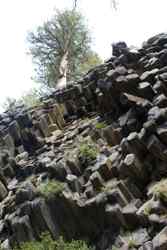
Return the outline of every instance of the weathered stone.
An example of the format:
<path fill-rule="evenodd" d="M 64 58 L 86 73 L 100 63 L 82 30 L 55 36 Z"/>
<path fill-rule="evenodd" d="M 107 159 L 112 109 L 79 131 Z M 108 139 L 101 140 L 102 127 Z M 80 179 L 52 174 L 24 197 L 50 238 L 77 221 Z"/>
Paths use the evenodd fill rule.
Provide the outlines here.
<path fill-rule="evenodd" d="M 142 97 L 151 101 L 153 98 L 155 94 L 155 92 L 150 83 L 148 82 L 144 82 L 140 83 L 138 88 L 139 92 L 139 95 Z"/>
<path fill-rule="evenodd" d="M 152 69 L 154 70 L 144 72 L 141 76 L 141 78 L 140 76 L 141 81 L 147 81 L 151 83 L 152 85 L 155 81 L 155 76 L 158 74 L 159 70 L 160 69 Z"/>
<path fill-rule="evenodd" d="M 2 249 L 7 250 L 11 250 L 12 249 L 9 239 L 7 239 L 1 243 L 1 245 Z"/>
<path fill-rule="evenodd" d="M 167 161 L 167 153 L 165 145 L 161 143 L 159 139 L 154 135 L 150 136 L 150 137 L 148 141 L 147 147 L 150 152 L 156 157 L 163 160 Z"/>
<path fill-rule="evenodd" d="M 57 179 L 60 181 L 65 181 L 65 179 L 67 175 L 67 171 L 66 167 L 65 162 L 64 162 L 60 160 L 61 161 L 55 162 L 57 161 L 53 161 L 49 164 L 48 164 L 47 168 L 51 178 L 55 177 Z"/>
<path fill-rule="evenodd" d="M 48 124 L 47 120 L 45 115 L 41 116 L 43 117 L 40 117 L 39 127 L 44 136 L 47 137 L 50 135 Z"/>
<path fill-rule="evenodd" d="M 95 172 L 90 176 L 90 180 L 95 190 L 98 190 L 102 188 L 103 186 L 104 181 L 99 173 L 97 171 Z"/>
<path fill-rule="evenodd" d="M 166 250 L 167 248 L 167 227 L 165 227 L 160 233 L 153 238 L 153 249 L 156 250 Z"/>
<path fill-rule="evenodd" d="M 56 222 L 57 221 L 53 222 L 49 208 L 45 202 L 45 201 L 40 199 L 36 199 L 30 203 L 31 209 L 29 217 L 30 217 L 31 224 L 36 235 L 40 236 L 42 232 L 48 231 L 56 238 L 58 235 L 59 230 Z"/>
<path fill-rule="evenodd" d="M 58 128 L 57 124 L 53 123 L 55 124 L 50 124 L 49 126 L 49 130 L 51 133 L 58 129 Z"/>
<path fill-rule="evenodd" d="M 167 97 L 163 94 L 159 95 L 154 101 L 154 104 L 160 108 L 164 108 L 167 107 Z"/>
<path fill-rule="evenodd" d="M 122 193 L 126 198 L 127 201 L 130 202 L 134 199 L 134 197 L 132 193 L 131 194 L 130 189 L 129 191 L 126 185 L 123 181 L 119 181 L 117 184 L 117 186 Z"/>
<path fill-rule="evenodd" d="M 7 145 L 7 149 L 8 148 L 11 155 L 12 156 L 16 155 L 15 154 L 15 146 L 12 136 L 11 137 L 8 133 L 7 135 L 5 135 L 3 139 L 6 145 Z"/>
<path fill-rule="evenodd" d="M 92 167 L 92 171 L 98 171 L 100 175 L 101 175 L 104 180 L 108 180 L 113 176 L 112 169 L 112 164 L 110 160 L 106 157 L 102 157 L 102 155 L 97 161 L 97 162 L 93 168 Z"/>
<path fill-rule="evenodd" d="M 78 179 L 77 176 L 73 175 L 67 175 L 66 179 L 68 184 L 70 188 L 73 192 L 76 192 L 80 194 L 82 190 L 82 188 L 81 184 Z"/>
<path fill-rule="evenodd" d="M 119 144 L 122 138 L 121 130 L 120 128 L 114 129 L 112 125 L 108 126 L 102 130 L 102 134 L 104 138 L 105 138 L 108 143 L 108 144 L 112 146 L 117 145 Z"/>
<path fill-rule="evenodd" d="M 125 219 L 126 223 L 127 224 L 129 228 L 133 229 L 140 225 L 139 217 L 136 212 L 137 212 L 137 209 L 133 203 L 131 203 L 127 205 L 123 208 L 122 212 Z"/>
<path fill-rule="evenodd" d="M 153 89 L 159 94 L 165 94 L 166 97 L 167 95 L 167 89 L 164 83 L 160 81 L 158 81 L 154 84 Z"/>
<path fill-rule="evenodd" d="M 25 151 L 17 155 L 15 159 L 16 159 L 16 162 L 19 162 L 21 160 L 28 161 L 29 156 L 28 152 Z"/>
<path fill-rule="evenodd" d="M 73 152 L 68 152 L 67 151 L 66 160 L 67 158 L 66 163 L 72 174 L 77 175 L 75 176 L 80 176 L 81 174 L 81 166 L 80 162 L 78 158 L 78 151 L 76 150 L 71 151 Z"/>
<path fill-rule="evenodd" d="M 129 169 L 130 172 L 128 172 L 137 179 L 139 180 L 143 180 L 145 179 L 145 175 L 143 167 L 143 165 L 137 158 L 134 154 L 128 154 L 125 159 L 124 162 L 125 166 Z"/>
<path fill-rule="evenodd" d="M 19 204 L 29 200 L 30 201 L 34 199 L 36 195 L 36 190 L 32 183 L 28 182 L 25 183 L 20 187 L 16 193 L 16 199 L 15 197 L 16 203 L 17 204 Z"/>
<path fill-rule="evenodd" d="M 14 140 L 16 146 L 19 146 L 21 144 L 21 140 L 20 129 L 16 121 L 12 121 L 14 122 L 10 123 L 9 128 L 9 132 L 12 137 Z"/>
<path fill-rule="evenodd" d="M 153 250 L 153 245 L 151 241 L 149 241 L 145 243 L 144 242 L 143 246 L 140 247 L 139 250 Z"/>
<path fill-rule="evenodd" d="M 111 191 L 110 188 L 107 192 L 107 197 L 109 202 L 110 201 L 111 204 L 116 204 L 116 203 L 120 205 L 120 207 L 123 207 L 127 205 L 128 204 L 128 200 L 127 202 L 126 198 L 119 189 L 120 188 L 113 188 Z M 107 187 L 106 188 L 107 190 Z"/>
<path fill-rule="evenodd" d="M 105 211 L 107 218 L 108 223 L 113 229 L 114 230 L 119 230 L 121 226 L 125 227 L 126 229 L 126 223 L 124 219 L 124 217 L 121 210 L 121 209 L 119 205 L 110 206 L 112 205 L 107 204 L 105 210 Z"/>
<path fill-rule="evenodd" d="M 140 81 L 139 75 L 135 73 L 131 74 L 128 74 L 126 77 L 128 84 L 129 88 L 137 88 Z"/>
<path fill-rule="evenodd" d="M 31 226 L 30 221 L 28 215 L 24 215 L 26 216 L 20 218 L 18 217 L 14 217 L 11 222 L 12 225 L 11 226 L 14 233 L 14 237 L 16 242 L 20 243 L 28 241 L 31 241 L 35 239 L 34 235 L 33 234 L 33 228 Z"/>
<path fill-rule="evenodd" d="M 130 134 L 127 138 L 128 145 L 129 149 L 129 152 L 132 152 L 141 158 L 142 158 L 146 155 L 147 151 L 147 150 L 145 146 L 140 139 L 138 134 L 135 132 L 131 133 Z"/>

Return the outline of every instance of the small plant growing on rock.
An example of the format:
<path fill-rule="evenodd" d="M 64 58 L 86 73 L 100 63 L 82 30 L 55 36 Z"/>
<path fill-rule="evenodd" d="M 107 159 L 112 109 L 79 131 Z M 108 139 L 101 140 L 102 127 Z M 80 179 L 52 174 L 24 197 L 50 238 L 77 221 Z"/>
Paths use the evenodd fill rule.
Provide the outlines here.
<path fill-rule="evenodd" d="M 83 158 L 88 161 L 92 161 L 96 159 L 98 154 L 98 151 L 96 146 L 92 143 L 86 142 L 84 142 L 80 144 L 79 151 L 79 157 L 82 158 Z"/>
<path fill-rule="evenodd" d="M 154 195 L 155 197 L 164 201 L 167 202 L 167 179 L 164 179 L 162 180 L 157 183 L 151 188 L 150 193 Z"/>
<path fill-rule="evenodd" d="M 38 188 L 39 193 L 46 198 L 51 197 L 49 196 L 56 195 L 62 193 L 62 192 L 64 188 L 64 183 L 59 182 L 54 180 L 50 180 L 45 183 L 41 183 L 39 187 Z"/>
<path fill-rule="evenodd" d="M 131 249 L 135 247 L 136 247 L 136 243 L 135 239 L 131 236 L 128 241 L 128 248 Z"/>
<path fill-rule="evenodd" d="M 114 187 L 115 189 L 118 182 L 115 180 L 113 180 L 112 183 L 111 183 L 108 185 L 106 185 L 101 188 L 101 192 L 108 192 L 114 189 Z"/>
<path fill-rule="evenodd" d="M 77 241 L 72 240 L 71 242 L 65 242 L 63 238 L 61 237 L 56 241 L 53 240 L 50 235 L 45 233 L 45 234 L 42 235 L 40 243 L 39 241 L 28 242 L 21 245 L 19 249 L 22 250 L 90 250 L 86 244 L 85 242 L 77 240 Z M 16 250 L 18 250 L 18 248 L 13 249 Z"/>
<path fill-rule="evenodd" d="M 125 241 L 128 248 L 128 249 L 132 249 L 136 247 L 137 245 L 136 239 L 134 235 L 129 232 L 125 232 L 125 237 L 123 237 Z"/>
<path fill-rule="evenodd" d="M 103 122 L 98 122 L 97 124 L 96 122 L 95 128 L 98 129 L 102 129 L 106 127 L 107 125 Z"/>

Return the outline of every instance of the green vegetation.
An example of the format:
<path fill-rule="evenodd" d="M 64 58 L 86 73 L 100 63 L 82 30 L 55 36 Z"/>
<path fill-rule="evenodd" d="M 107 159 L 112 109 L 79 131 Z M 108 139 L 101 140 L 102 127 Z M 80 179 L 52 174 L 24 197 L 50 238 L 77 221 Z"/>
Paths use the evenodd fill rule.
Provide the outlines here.
<path fill-rule="evenodd" d="M 88 142 L 84 142 L 80 144 L 79 151 L 79 156 L 87 160 L 88 161 L 92 161 L 96 159 L 98 154 L 98 152 L 97 147 L 92 143 Z"/>
<path fill-rule="evenodd" d="M 40 100 L 41 94 L 40 96 L 40 91 L 34 88 L 34 89 L 29 90 L 27 93 L 23 94 L 19 101 L 23 103 L 26 107 L 30 107 L 30 108 L 41 104 Z"/>
<path fill-rule="evenodd" d="M 112 250 L 118 250 L 120 249 L 115 246 L 112 246 Z"/>
<path fill-rule="evenodd" d="M 105 185 L 105 186 L 101 188 L 101 192 L 108 192 L 112 190 L 117 186 L 115 185 Z"/>
<path fill-rule="evenodd" d="M 124 230 L 121 232 L 122 236 L 126 242 L 127 245 L 129 250 L 130 249 L 137 247 L 135 246 L 137 246 L 136 237 L 133 235 L 134 234 L 129 231 L 124 231 Z"/>
<path fill-rule="evenodd" d="M 157 183 L 151 188 L 150 193 L 154 195 L 155 197 L 160 199 L 166 202 L 167 202 L 167 179 L 163 179 Z"/>
<path fill-rule="evenodd" d="M 61 236 L 57 241 L 55 241 L 53 240 L 50 235 L 45 233 L 45 234 L 42 235 L 41 240 L 40 242 L 37 241 L 29 242 L 22 244 L 20 248 L 15 248 L 15 250 L 52 250 L 90 250 L 86 244 L 85 242 L 77 240 L 78 241 L 65 242 Z"/>
<path fill-rule="evenodd" d="M 74 9 L 70 10 L 56 11 L 55 15 L 41 26 L 40 26 L 34 31 L 29 33 L 28 38 L 30 50 L 30 54 L 32 55 L 32 59 L 36 66 L 35 73 L 36 73 L 35 80 L 48 86 L 54 87 L 62 81 L 66 84 L 70 81 L 76 80 L 81 77 L 82 73 L 83 73 L 92 67 L 96 65 L 101 64 L 101 61 L 97 54 L 91 49 L 91 38 L 84 16 Z"/>
<path fill-rule="evenodd" d="M 131 248 L 129 249 L 134 248 L 136 247 L 136 243 L 135 239 L 131 236 L 128 240 L 128 248 Z"/>
<path fill-rule="evenodd" d="M 51 197 L 49 196 L 61 194 L 64 188 L 64 183 L 59 182 L 54 180 L 49 180 L 49 181 L 45 183 L 41 183 L 39 187 L 38 188 L 39 193 L 46 198 Z"/>
<path fill-rule="evenodd" d="M 103 122 L 98 122 L 97 124 L 96 122 L 95 128 L 98 129 L 102 129 L 106 127 L 107 125 Z"/>
<path fill-rule="evenodd" d="M 40 98 L 44 96 L 45 96 L 50 93 L 49 88 L 45 87 L 41 88 L 40 87 L 38 88 L 32 88 L 28 91 L 24 93 L 23 94 L 20 98 L 16 100 L 17 99 L 7 97 L 5 101 L 2 106 L 5 110 L 10 110 L 11 112 L 14 111 L 17 106 L 23 105 L 28 108 L 35 107 L 35 106 L 39 106 L 41 103 Z"/>
<path fill-rule="evenodd" d="M 143 211 L 146 216 L 149 216 L 151 212 L 151 208 L 152 210 L 151 205 L 148 204 L 144 209 L 144 211 Z"/>

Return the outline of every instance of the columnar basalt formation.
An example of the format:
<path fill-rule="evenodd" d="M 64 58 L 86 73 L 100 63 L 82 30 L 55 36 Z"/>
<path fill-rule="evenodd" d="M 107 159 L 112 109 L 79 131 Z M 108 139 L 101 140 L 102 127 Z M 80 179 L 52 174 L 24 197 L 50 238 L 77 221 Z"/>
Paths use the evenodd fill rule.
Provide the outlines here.
<path fill-rule="evenodd" d="M 57 91 L 43 100 L 42 105 L 29 110 L 19 107 L 13 112 L 9 111 L 1 115 L 0 124 L 0 138 L 1 144 L 0 165 L 0 240 L 4 249 L 11 249 L 15 244 L 40 238 L 42 232 L 49 231 L 53 238 L 63 235 L 66 240 L 77 239 L 85 239 L 98 250 L 116 249 L 161 250 L 167 250 L 167 130 L 167 34 L 159 34 L 145 42 L 142 48 L 132 52 L 123 41 L 113 45 L 113 56 L 103 64 L 91 70 L 79 81 L 66 89 Z"/>

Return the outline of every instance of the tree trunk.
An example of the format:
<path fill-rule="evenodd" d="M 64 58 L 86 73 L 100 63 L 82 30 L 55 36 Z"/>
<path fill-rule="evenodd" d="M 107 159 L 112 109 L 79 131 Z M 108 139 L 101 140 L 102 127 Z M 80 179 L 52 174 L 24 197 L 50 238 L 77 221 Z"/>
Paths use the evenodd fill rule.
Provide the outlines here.
<path fill-rule="evenodd" d="M 60 63 L 59 70 L 59 76 L 58 81 L 56 87 L 56 88 L 61 89 L 67 86 L 67 78 L 68 62 L 68 49 L 63 56 Z"/>

